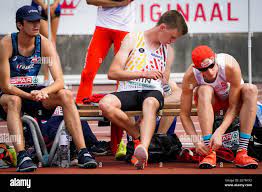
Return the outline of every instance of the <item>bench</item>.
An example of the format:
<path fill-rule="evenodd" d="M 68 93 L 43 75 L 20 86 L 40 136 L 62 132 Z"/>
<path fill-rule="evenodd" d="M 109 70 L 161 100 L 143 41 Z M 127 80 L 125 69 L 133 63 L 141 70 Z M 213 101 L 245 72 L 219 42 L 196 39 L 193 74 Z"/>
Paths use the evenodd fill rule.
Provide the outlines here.
<path fill-rule="evenodd" d="M 102 117 L 102 112 L 98 107 L 98 105 L 86 104 L 78 104 L 77 106 L 80 117 Z M 163 108 L 163 109 L 158 112 L 157 115 L 160 116 L 179 116 L 180 112 L 180 103 L 166 103 Z M 125 113 L 129 116 L 140 116 L 142 115 L 142 111 L 126 111 Z M 197 110 L 195 105 L 193 103 L 192 108 L 190 115 L 192 116 L 196 116 L 197 114 Z"/>

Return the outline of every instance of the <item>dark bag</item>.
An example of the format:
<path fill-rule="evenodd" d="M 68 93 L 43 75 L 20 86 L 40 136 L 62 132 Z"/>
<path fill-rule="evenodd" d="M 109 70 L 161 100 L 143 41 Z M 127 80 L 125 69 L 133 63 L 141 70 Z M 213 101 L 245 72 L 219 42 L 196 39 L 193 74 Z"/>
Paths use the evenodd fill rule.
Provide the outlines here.
<path fill-rule="evenodd" d="M 148 152 L 149 152 L 149 157 L 148 162 L 162 162 L 175 161 L 177 157 L 177 156 L 181 151 L 182 145 L 178 137 L 174 134 L 169 135 L 163 134 L 154 134 L 151 140 L 151 141 Z M 129 141 L 127 144 L 127 151 L 125 159 L 125 161 L 130 162 L 134 152 L 134 145 L 133 141 Z"/>
<path fill-rule="evenodd" d="M 259 160 L 260 161 L 262 161 L 262 127 L 254 127 L 252 132 L 252 136 L 249 143 L 248 150 L 248 155 L 253 157 Z"/>
<path fill-rule="evenodd" d="M 256 123 L 255 122 L 251 135 L 252 136 L 249 142 L 248 149 L 248 155 L 257 159 L 260 161 L 262 160 L 262 127 L 261 127 Z M 231 149 L 234 153 L 235 155 L 239 145 L 239 135 L 240 127 L 239 118 L 236 118 L 232 124 L 230 126 L 223 136 L 223 147 Z M 215 129 L 219 127 L 223 120 L 223 116 L 216 116 L 215 119 L 213 127 L 213 131 L 215 131 Z"/>
<path fill-rule="evenodd" d="M 237 117 L 232 123 L 223 135 L 222 138 L 222 145 L 224 148 L 228 148 L 232 150 L 234 153 L 235 154 L 239 146 L 239 133 L 240 127 L 239 118 Z M 224 117 L 222 116 L 215 116 L 214 122 L 213 125 L 213 134 L 217 128 L 222 124 Z"/>

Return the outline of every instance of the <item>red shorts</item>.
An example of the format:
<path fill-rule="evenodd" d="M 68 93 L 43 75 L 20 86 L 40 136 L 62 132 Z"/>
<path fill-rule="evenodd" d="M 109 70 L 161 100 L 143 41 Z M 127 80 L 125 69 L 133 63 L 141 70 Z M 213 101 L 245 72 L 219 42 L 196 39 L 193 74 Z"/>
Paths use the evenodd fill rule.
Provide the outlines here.
<path fill-rule="evenodd" d="M 228 97 L 226 100 L 221 100 L 216 94 L 215 96 L 215 103 L 213 104 L 212 105 L 214 113 L 220 113 L 221 110 L 225 111 L 224 112 L 228 109 L 229 105 L 229 101 Z M 194 101 L 197 107 L 198 101 L 198 94 L 196 93 L 194 93 Z"/>

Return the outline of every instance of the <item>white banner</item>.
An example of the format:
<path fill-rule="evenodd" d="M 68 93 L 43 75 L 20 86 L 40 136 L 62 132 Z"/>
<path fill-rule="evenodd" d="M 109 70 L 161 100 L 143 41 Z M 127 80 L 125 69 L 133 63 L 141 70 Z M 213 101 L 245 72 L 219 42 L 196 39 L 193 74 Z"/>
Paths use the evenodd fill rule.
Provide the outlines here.
<path fill-rule="evenodd" d="M 241 32 L 248 32 L 248 0 L 135 0 L 137 13 L 136 16 L 137 23 L 136 28 L 137 31 L 145 30 L 155 25 L 161 14 L 170 9 L 175 9 L 179 11 L 184 15 L 189 27 L 189 33 L 218 33 Z M 92 34 L 94 30 L 96 21 L 96 7 L 86 3 L 86 0 L 61 0 L 62 12 L 59 27 L 58 34 L 67 35 L 71 35 L 75 34 L 79 35 Z M 0 30 L 0 34 L 10 33 L 16 31 L 15 22 L 15 11 L 21 6 L 25 4 L 30 4 L 31 0 L 1 0 L 0 15 L 1 21 Z M 251 31 L 256 32 L 262 32 L 262 22 L 258 19 L 262 18 L 262 14 L 261 10 L 262 4 L 262 0 L 249 0 L 251 5 L 250 9 L 251 21 Z"/>

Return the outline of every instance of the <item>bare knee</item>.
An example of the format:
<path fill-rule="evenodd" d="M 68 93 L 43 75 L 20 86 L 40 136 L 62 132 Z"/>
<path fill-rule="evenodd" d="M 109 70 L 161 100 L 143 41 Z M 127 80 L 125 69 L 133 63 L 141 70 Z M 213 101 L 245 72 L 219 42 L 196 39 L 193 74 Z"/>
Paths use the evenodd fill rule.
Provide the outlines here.
<path fill-rule="evenodd" d="M 70 104 L 74 102 L 73 97 L 73 95 L 71 91 L 69 90 L 63 89 L 58 92 L 58 97 L 61 102 L 63 103 L 61 104 L 66 104 L 70 103 Z"/>
<path fill-rule="evenodd" d="M 121 108 L 121 104 L 119 100 L 117 100 L 119 99 L 114 97 L 117 97 L 112 95 L 108 95 L 106 96 L 102 99 L 100 100 L 99 104 L 99 108 L 102 112 L 103 114 L 107 114 L 111 112 L 114 107 L 119 108 Z"/>
<path fill-rule="evenodd" d="M 242 98 L 243 101 L 250 100 L 257 101 L 258 91 L 257 86 L 252 84 L 244 84 L 241 90 L 241 94 Z"/>
<path fill-rule="evenodd" d="M 198 103 L 206 103 L 208 100 L 208 102 L 212 102 L 212 98 L 214 94 L 214 91 L 212 87 L 207 85 L 202 85 L 198 88 L 197 92 L 198 96 Z"/>
<path fill-rule="evenodd" d="M 7 104 L 7 108 L 8 110 L 13 109 L 21 109 L 21 107 L 22 101 L 20 97 L 16 96 L 10 96 L 8 99 Z"/>
<path fill-rule="evenodd" d="M 144 108 L 149 109 L 158 109 L 160 104 L 159 103 L 157 99 L 153 97 L 149 97 L 145 99 L 143 103 L 143 109 L 146 109 Z"/>

